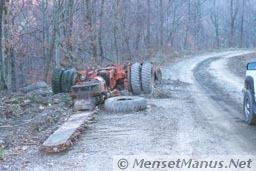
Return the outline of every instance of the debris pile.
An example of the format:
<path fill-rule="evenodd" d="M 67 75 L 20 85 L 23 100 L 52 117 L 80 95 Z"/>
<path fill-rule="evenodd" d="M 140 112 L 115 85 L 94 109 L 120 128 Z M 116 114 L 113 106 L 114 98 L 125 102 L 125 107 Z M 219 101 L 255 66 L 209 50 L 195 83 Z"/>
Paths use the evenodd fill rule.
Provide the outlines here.
<path fill-rule="evenodd" d="M 35 149 L 52 133 L 63 123 L 66 121 L 73 112 L 72 109 L 73 102 L 69 94 L 59 94 L 53 95 L 50 87 L 48 87 L 46 83 L 41 82 L 39 83 L 34 83 L 22 89 L 18 92 L 0 91 L 0 127 L 0 163 L 4 161 L 11 161 L 11 158 L 16 156 L 19 154 L 24 152 L 31 147 L 35 147 Z"/>
<path fill-rule="evenodd" d="M 42 116 L 46 115 L 47 111 L 51 111 L 52 113 L 52 110 L 58 112 L 59 109 L 61 113 L 63 109 L 67 110 L 67 107 L 72 105 L 72 100 L 68 95 L 64 94 L 52 95 L 51 91 L 47 84 L 43 82 L 38 82 L 40 83 L 34 83 L 22 89 L 21 92 L 15 93 L 7 92 L 2 91 L 0 95 L 1 100 L 0 103 L 0 123 L 5 121 L 11 118 L 19 117 L 23 115 L 29 115 L 33 117 L 39 114 L 44 113 Z M 57 106 L 58 107 L 62 107 L 60 108 L 56 108 L 56 104 Z"/>

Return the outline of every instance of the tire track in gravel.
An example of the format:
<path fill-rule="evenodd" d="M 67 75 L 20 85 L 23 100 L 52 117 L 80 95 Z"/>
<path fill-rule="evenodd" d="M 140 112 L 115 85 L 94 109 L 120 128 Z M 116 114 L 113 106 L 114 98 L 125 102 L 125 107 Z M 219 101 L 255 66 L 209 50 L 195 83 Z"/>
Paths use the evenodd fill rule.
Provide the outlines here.
<path fill-rule="evenodd" d="M 212 85 L 211 83 L 215 78 L 217 83 L 221 81 L 220 79 L 211 77 L 215 74 L 210 73 L 209 66 L 205 65 L 220 58 L 228 58 L 247 54 L 252 52 L 246 51 L 233 51 L 229 52 L 212 54 L 189 58 L 174 64 L 169 67 L 170 75 L 164 75 L 174 79 L 178 79 L 182 81 L 190 83 L 190 85 L 187 90 L 185 90 L 191 100 L 191 104 L 184 105 L 185 110 L 187 110 L 186 116 L 191 120 L 181 119 L 179 121 L 183 122 L 178 129 L 180 138 L 176 140 L 184 140 L 185 144 L 181 141 L 184 146 L 180 145 L 179 148 L 183 148 L 192 149 L 192 154 L 219 154 L 223 155 L 230 154 L 247 154 L 256 153 L 253 142 L 256 138 L 255 136 L 248 135 L 256 131 L 256 129 L 248 126 L 242 122 L 241 118 L 237 118 L 242 114 L 236 109 L 230 108 L 226 103 L 232 104 L 234 107 L 238 103 L 233 104 L 234 100 L 232 101 L 234 94 L 224 96 L 229 99 L 220 105 L 218 102 L 223 98 L 224 93 L 219 93 L 222 87 L 218 89 L 217 85 Z M 229 113 L 236 113 L 236 117 L 231 117 Z M 191 150 L 186 153 L 191 155 Z M 193 130 L 192 133 L 185 130 Z M 245 136 L 251 137 L 248 140 Z M 241 91 L 235 93 L 241 94 Z M 220 70 L 221 74 L 224 71 Z M 189 123 L 190 127 L 187 126 Z"/>
<path fill-rule="evenodd" d="M 212 133 L 214 129 L 207 129 L 209 128 L 207 120 L 208 118 L 204 120 L 201 120 L 202 116 L 196 118 L 196 116 L 203 112 L 197 107 L 195 96 L 199 91 L 195 85 L 195 81 L 193 77 L 193 70 L 197 64 L 209 58 L 218 57 L 225 55 L 232 54 L 232 52 L 226 52 L 222 53 L 217 53 L 205 55 L 197 57 L 188 58 L 177 63 L 171 64 L 163 73 L 164 78 L 167 79 L 169 78 L 175 80 L 179 80 L 183 82 L 189 83 L 191 85 L 187 89 L 183 90 L 180 94 L 180 98 L 179 104 L 182 104 L 182 108 L 178 126 L 178 135 L 176 139 L 176 147 L 178 154 L 204 154 L 215 153 L 220 154 L 224 148 L 217 148 L 211 145 L 218 143 L 214 137 L 216 137 L 216 135 Z M 187 95 L 186 101 L 183 97 L 185 92 Z"/>
<path fill-rule="evenodd" d="M 235 87 L 229 84 L 225 80 L 226 85 L 225 85 L 220 81 L 224 81 L 216 77 L 215 70 L 211 70 L 211 64 L 222 59 L 223 58 L 220 57 L 216 58 L 211 58 L 200 63 L 194 70 L 194 76 L 196 80 L 205 91 L 210 98 L 211 98 L 224 108 L 225 110 L 229 110 L 226 107 L 227 105 L 232 107 L 237 111 L 241 113 L 242 112 L 241 107 L 241 103 L 238 103 L 237 96 L 234 92 L 239 93 L 240 97 L 241 95 L 242 86 L 234 91 L 231 89 Z M 240 92 L 238 91 L 237 90 L 240 90 Z"/>
<path fill-rule="evenodd" d="M 229 146 L 231 147 L 228 153 L 243 154 L 254 154 L 256 153 L 253 142 L 254 142 L 256 138 L 255 134 L 256 128 L 246 125 L 243 120 L 242 101 L 242 94 L 241 92 L 243 84 L 242 85 L 242 80 L 227 70 L 227 63 L 229 58 L 240 56 L 241 54 L 232 54 L 221 57 L 208 59 L 200 63 L 195 67 L 194 72 L 194 76 L 197 82 L 198 86 L 197 86 L 205 97 L 204 101 L 208 101 L 208 108 L 210 104 L 213 106 L 212 111 L 208 111 L 210 112 L 214 111 L 214 120 L 217 120 L 219 122 L 212 122 L 212 126 L 213 125 L 220 130 L 222 130 L 221 134 L 228 143 L 224 143 L 224 146 Z"/>

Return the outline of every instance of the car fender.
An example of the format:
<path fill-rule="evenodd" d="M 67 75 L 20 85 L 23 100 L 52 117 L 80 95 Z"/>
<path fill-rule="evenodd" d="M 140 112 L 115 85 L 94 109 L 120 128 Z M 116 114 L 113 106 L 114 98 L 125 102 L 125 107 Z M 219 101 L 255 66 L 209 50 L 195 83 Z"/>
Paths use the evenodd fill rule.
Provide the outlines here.
<path fill-rule="evenodd" d="M 255 94 L 254 87 L 254 82 L 252 77 L 251 76 L 247 76 L 245 80 L 244 87 L 246 89 L 250 89 L 253 95 L 253 98 Z"/>

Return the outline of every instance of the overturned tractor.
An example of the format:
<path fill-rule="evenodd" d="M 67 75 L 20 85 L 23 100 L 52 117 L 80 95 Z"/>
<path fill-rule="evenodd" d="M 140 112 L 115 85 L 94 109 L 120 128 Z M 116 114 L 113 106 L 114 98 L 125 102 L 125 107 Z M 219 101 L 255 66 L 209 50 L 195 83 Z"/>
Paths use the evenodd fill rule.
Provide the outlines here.
<path fill-rule="evenodd" d="M 83 99 L 88 98 L 92 99 L 92 103 L 89 103 L 95 105 L 103 102 L 110 97 L 119 96 L 122 91 L 126 90 L 134 95 L 144 94 L 148 94 L 152 93 L 153 87 L 155 81 L 161 81 L 162 77 L 160 68 L 156 68 L 151 62 L 140 63 L 128 64 L 122 67 L 122 66 L 118 64 L 110 65 L 104 68 L 85 70 L 79 72 L 72 68 L 70 69 L 54 69 L 52 77 L 52 90 L 54 94 L 59 93 L 70 93 L 71 97 L 75 99 Z"/>
<path fill-rule="evenodd" d="M 93 110 L 96 105 L 104 102 L 105 109 L 112 112 L 122 112 L 137 111 L 145 109 L 148 106 L 145 98 L 133 96 L 121 96 L 123 91 L 130 92 L 134 95 L 145 94 L 149 94 L 153 91 L 153 87 L 156 80 L 161 81 L 162 77 L 161 70 L 149 62 L 129 64 L 122 67 L 118 64 L 111 65 L 104 68 L 85 70 L 79 72 L 74 69 L 55 69 L 52 76 L 52 90 L 54 94 L 59 93 L 69 93 L 74 100 L 74 110 L 88 110 L 74 114 L 65 122 L 51 135 L 48 138 L 42 145 L 42 150 L 50 153 L 63 151 L 70 147 L 79 136 L 83 128 L 88 126 L 90 120 L 94 118 L 95 110 Z"/>

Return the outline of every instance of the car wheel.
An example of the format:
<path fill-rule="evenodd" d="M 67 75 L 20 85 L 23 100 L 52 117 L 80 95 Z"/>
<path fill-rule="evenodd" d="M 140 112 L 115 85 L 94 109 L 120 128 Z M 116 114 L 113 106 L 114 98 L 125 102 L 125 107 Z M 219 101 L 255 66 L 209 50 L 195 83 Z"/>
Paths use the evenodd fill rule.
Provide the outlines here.
<path fill-rule="evenodd" d="M 245 120 L 248 125 L 255 125 L 256 123 L 256 115 L 254 114 L 254 110 L 255 104 L 254 99 L 250 90 L 246 90 L 244 96 L 243 109 L 244 107 L 244 114 Z"/>

